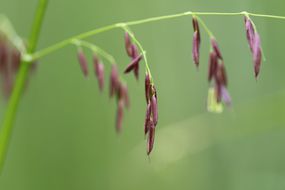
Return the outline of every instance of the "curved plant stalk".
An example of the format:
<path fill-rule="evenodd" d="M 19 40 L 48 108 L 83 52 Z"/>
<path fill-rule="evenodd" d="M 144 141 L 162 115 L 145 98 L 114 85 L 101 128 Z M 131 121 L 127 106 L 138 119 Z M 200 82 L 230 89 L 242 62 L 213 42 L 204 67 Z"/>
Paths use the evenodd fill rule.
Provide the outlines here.
<path fill-rule="evenodd" d="M 280 16 L 259 14 L 251 13 L 243 11 L 241 12 L 226 13 L 212 12 L 192 12 L 190 11 L 177 14 L 155 17 L 139 20 L 114 24 L 103 27 L 86 32 L 80 34 L 64 40 L 48 47 L 42 50 L 35 52 L 44 15 L 48 2 L 48 0 L 39 0 L 39 3 L 32 28 L 31 36 L 29 40 L 27 52 L 22 52 L 23 54 L 21 65 L 15 81 L 14 88 L 11 95 L 0 132 L 0 172 L 2 171 L 4 162 L 6 155 L 8 145 L 11 134 L 16 113 L 25 83 L 26 81 L 29 68 L 32 62 L 48 55 L 65 47 L 69 45 L 74 45 L 74 40 L 81 40 L 88 37 L 101 33 L 115 29 L 120 28 L 127 30 L 128 33 L 132 34 L 128 27 L 131 26 L 171 19 L 187 16 L 198 16 L 202 15 L 215 16 L 248 16 L 268 18 L 285 20 L 285 16 Z M 212 33 L 205 24 L 202 19 L 198 17 L 200 22 L 205 29 L 211 38 Z M 133 35 L 131 36 L 138 46 L 139 45 L 145 58 L 145 62 L 147 62 L 146 59 L 145 52 L 139 43 Z M 148 66 L 148 64 L 146 64 L 147 69 L 150 73 Z"/>
<path fill-rule="evenodd" d="M 270 15 L 251 13 L 245 11 L 239 12 L 228 13 L 216 12 L 195 12 L 187 11 L 189 12 L 185 12 L 177 14 L 163 16 L 147 18 L 147 19 L 138 20 L 134 21 L 124 22 L 117 23 L 99 28 L 79 34 L 69 38 L 61 41 L 46 48 L 38 51 L 34 53 L 27 56 L 28 60 L 32 59 L 33 60 L 37 60 L 65 47 L 71 44 L 75 39 L 79 40 L 83 39 L 102 33 L 112 30 L 120 28 L 125 28 L 129 26 L 139 25 L 152 22 L 157 22 L 159 21 L 173 19 L 186 16 L 193 16 L 193 15 L 197 16 L 201 15 L 202 16 L 246 16 L 258 17 L 275 19 L 284 20 L 285 20 L 285 16 L 280 16 Z M 207 33 L 208 31 L 209 36 L 211 36 L 212 32 L 206 29 Z"/>
<path fill-rule="evenodd" d="M 8 104 L 3 123 L 1 127 L 0 136 L 0 172 L 2 171 L 6 155 L 7 150 L 13 127 L 13 125 L 16 113 L 25 83 L 27 78 L 30 65 L 31 61 L 22 61 L 19 71 L 17 75 L 13 90 L 10 98 Z M 31 34 L 29 40 L 27 52 L 28 54 L 32 54 L 35 51 L 38 40 L 41 27 L 44 15 L 48 2 L 48 0 L 39 0 L 38 6 L 32 28 Z"/>

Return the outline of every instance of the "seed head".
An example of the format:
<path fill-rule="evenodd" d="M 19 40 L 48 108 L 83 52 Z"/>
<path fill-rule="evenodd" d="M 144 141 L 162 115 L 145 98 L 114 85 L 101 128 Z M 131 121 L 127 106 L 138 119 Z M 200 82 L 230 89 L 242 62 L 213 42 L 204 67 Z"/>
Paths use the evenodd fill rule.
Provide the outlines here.
<path fill-rule="evenodd" d="M 149 123 L 151 123 L 149 128 L 149 132 L 147 144 L 147 155 L 151 155 L 150 154 L 153 149 L 155 134 L 155 128 L 152 122 Z"/>
<path fill-rule="evenodd" d="M 149 73 L 146 73 L 145 80 L 145 92 L 146 102 L 148 103 L 150 99 L 150 95 L 151 85 L 151 81 Z"/>
<path fill-rule="evenodd" d="M 218 46 L 218 44 L 215 38 L 212 37 L 211 39 L 211 43 L 212 47 L 216 54 L 218 58 L 222 60 L 223 59 L 222 56 L 221 52 Z"/>
<path fill-rule="evenodd" d="M 199 32 L 195 31 L 193 37 L 193 41 L 192 54 L 193 60 L 197 67 L 199 66 L 199 56 L 200 42 L 198 38 L 198 33 Z"/>
<path fill-rule="evenodd" d="M 245 23 L 246 35 L 247 39 L 251 52 L 253 51 L 253 47 L 254 41 L 255 32 L 253 24 L 250 18 L 246 16 L 244 17 Z"/>
<path fill-rule="evenodd" d="M 104 85 L 104 65 L 99 59 L 97 56 L 97 55 L 94 54 L 93 56 L 93 60 L 95 72 L 96 79 L 97 78 L 100 91 L 103 91 Z"/>
<path fill-rule="evenodd" d="M 250 49 L 251 50 L 254 64 L 254 69 L 255 77 L 257 78 L 259 74 L 261 65 L 262 58 L 262 54 L 261 47 L 260 37 L 257 31 L 255 30 L 254 25 L 252 21 L 249 17 L 246 16 L 244 20 L 245 20 L 245 24 L 246 34 Z"/>
<path fill-rule="evenodd" d="M 125 74 L 131 72 L 129 71 L 133 71 L 136 78 L 138 81 L 139 75 L 139 63 L 141 60 L 143 56 L 141 53 L 140 55 L 137 46 L 133 43 L 131 41 L 130 36 L 128 32 L 126 32 L 125 35 L 125 45 L 128 56 L 131 58 L 131 62 L 127 67 L 125 70 Z"/>
<path fill-rule="evenodd" d="M 150 75 L 147 71 L 145 78 L 145 93 L 147 105 L 146 112 L 144 127 L 145 136 L 146 135 L 148 135 L 147 148 L 147 154 L 149 155 L 152 149 L 153 149 L 154 139 L 154 133 L 155 129 L 154 128 L 156 127 L 158 120 L 158 114 L 157 95 L 156 89 L 155 87 L 151 80 Z"/>
<path fill-rule="evenodd" d="M 132 43 L 128 32 L 125 32 L 125 48 L 128 55 L 128 56 L 132 57 L 133 53 Z"/>
<path fill-rule="evenodd" d="M 259 74 L 260 70 L 261 63 L 262 57 L 261 47 L 259 34 L 257 33 L 256 32 L 254 40 L 253 53 L 254 66 L 255 76 L 257 78 Z"/>
<path fill-rule="evenodd" d="M 193 39 L 192 54 L 193 60 L 197 67 L 199 66 L 199 61 L 200 47 L 201 39 L 200 35 L 200 31 L 198 21 L 196 17 L 193 17 L 192 20 L 194 32 Z"/>
<path fill-rule="evenodd" d="M 224 64 L 224 62 L 222 62 L 217 65 L 216 74 L 216 78 L 215 76 L 217 83 L 219 83 L 224 86 L 227 86 L 227 78 L 225 69 Z"/>
<path fill-rule="evenodd" d="M 138 68 L 140 60 L 141 60 L 143 56 L 142 55 L 141 53 L 140 55 L 136 57 L 136 58 L 131 61 L 131 62 L 127 67 L 124 72 L 125 74 L 130 72 L 136 69 L 137 68 Z"/>
<path fill-rule="evenodd" d="M 193 16 L 192 19 L 193 29 L 195 33 L 197 31 L 198 40 L 200 43 L 201 40 L 200 35 L 200 31 L 199 24 L 197 18 L 198 17 Z"/>
<path fill-rule="evenodd" d="M 80 62 L 81 69 L 85 77 L 89 76 L 88 75 L 88 66 L 86 57 L 84 53 L 81 48 L 79 48 L 77 53 L 79 64 Z"/>
<path fill-rule="evenodd" d="M 216 54 L 213 50 L 210 54 L 209 58 L 209 62 L 208 75 L 208 81 L 210 82 L 216 73 L 217 68 L 218 64 L 218 59 Z"/>
<path fill-rule="evenodd" d="M 158 111 L 157 100 L 155 95 L 153 95 L 151 99 L 151 105 L 152 117 L 154 125 L 155 126 L 157 125 L 158 119 Z"/>
<path fill-rule="evenodd" d="M 145 119 L 144 128 L 145 126 L 144 130 L 146 136 L 147 132 L 148 134 L 150 122 L 152 122 L 151 119 L 151 104 L 149 103 L 148 102 L 147 106 Z"/>
<path fill-rule="evenodd" d="M 110 77 L 110 97 L 113 97 L 117 92 L 119 85 L 119 79 L 117 66 L 116 64 L 112 64 L 111 72 Z"/>

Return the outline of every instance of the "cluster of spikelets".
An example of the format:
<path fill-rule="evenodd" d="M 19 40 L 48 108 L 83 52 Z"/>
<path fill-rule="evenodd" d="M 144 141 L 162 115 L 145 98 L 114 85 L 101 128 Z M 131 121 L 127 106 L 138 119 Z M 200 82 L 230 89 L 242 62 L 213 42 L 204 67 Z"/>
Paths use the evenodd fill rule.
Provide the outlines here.
<path fill-rule="evenodd" d="M 227 78 L 224 61 L 223 57 L 217 43 L 216 39 L 212 36 L 210 37 L 211 49 L 209 57 L 208 74 L 208 79 L 209 83 L 213 83 L 212 87 L 209 88 L 208 108 L 209 111 L 218 112 L 222 111 L 222 106 L 221 102 L 224 102 L 227 106 L 231 105 L 231 98 L 227 89 L 227 85 L 228 83 Z M 259 35 L 254 24 L 251 19 L 247 16 L 244 17 L 245 22 L 246 34 L 250 49 L 251 50 L 254 64 L 254 70 L 256 79 L 259 74 L 261 65 L 262 55 L 260 39 Z M 195 15 L 192 19 L 194 32 L 193 37 L 193 41 L 192 54 L 193 60 L 197 67 L 199 66 L 200 45 L 201 41 L 200 30 L 199 25 L 199 21 Z"/>
<path fill-rule="evenodd" d="M 91 43 L 75 39 L 72 43 L 78 47 L 77 57 L 84 76 L 88 76 L 88 62 L 82 47 L 87 47 L 93 51 L 93 60 L 94 72 L 97 79 L 100 91 L 103 91 L 105 84 L 105 69 L 102 60 L 102 56 L 111 63 L 111 70 L 109 78 L 109 96 L 116 99 L 117 106 L 116 123 L 116 128 L 117 132 L 121 132 L 124 114 L 124 110 L 130 108 L 130 103 L 127 84 L 123 81 L 114 58 L 108 53 Z M 6 23 L 5 27 L 0 28 L 0 71 L 2 91 L 7 99 L 10 96 L 17 73 L 26 50 L 23 41 L 15 33 L 10 25 Z M 215 38 L 211 34 L 210 38 L 211 48 L 209 56 L 208 79 L 210 85 L 208 101 L 208 110 L 218 112 L 222 110 L 222 104 L 231 105 L 231 98 L 227 89 L 228 82 L 225 67 L 224 60 Z M 154 145 L 155 131 L 158 121 L 158 113 L 157 92 L 149 68 L 145 59 L 146 66 L 145 81 L 146 113 L 144 127 L 144 133 L 147 138 L 147 154 L 150 154 Z M 124 70 L 125 74 L 133 72 L 136 79 L 139 79 L 140 62 L 145 58 L 145 53 L 142 48 L 138 48 L 139 43 L 128 29 L 124 28 L 126 32 L 124 38 L 125 47 L 127 55 L 131 60 Z M 262 59 L 262 54 L 260 38 L 255 26 L 247 14 L 244 19 L 247 39 L 253 57 L 255 77 L 257 78 L 259 73 Z M 193 60 L 198 68 L 199 64 L 201 37 L 199 25 L 200 20 L 197 16 L 193 15 L 192 19 L 194 32 L 193 37 L 193 46 L 192 52 Z M 33 70 L 35 65 L 29 68 Z"/>
<path fill-rule="evenodd" d="M 108 56 L 111 63 L 111 71 L 109 79 L 109 94 L 111 98 L 115 97 L 117 105 L 116 122 L 116 129 L 119 133 L 122 129 L 122 125 L 124 113 L 124 110 L 130 106 L 127 83 L 123 82 L 122 78 L 119 73 L 117 66 L 113 58 L 104 51 L 98 51 L 99 48 L 92 44 L 79 40 L 75 40 L 73 43 L 79 47 L 77 53 L 78 60 L 82 71 L 85 77 L 87 77 L 89 72 L 88 69 L 88 62 L 86 57 L 82 49 L 82 46 L 87 46 L 93 50 L 93 62 L 95 75 L 97 79 L 100 91 L 104 90 L 104 75 L 105 77 L 104 65 L 99 55 L 103 52 L 103 56 Z M 144 130 L 147 137 L 147 154 L 149 154 L 152 150 L 154 142 L 155 127 L 156 127 L 158 120 L 157 95 L 155 87 L 152 80 L 150 72 L 147 71 L 145 78 L 145 92 L 147 107 Z M 129 64 L 125 67 L 124 73 L 127 74 L 133 72 L 136 79 L 139 80 L 139 74 L 140 62 L 143 58 L 144 52 L 140 52 L 137 46 L 133 41 L 129 32 L 125 32 L 125 36 L 124 37 L 126 53 L 131 60 Z"/>

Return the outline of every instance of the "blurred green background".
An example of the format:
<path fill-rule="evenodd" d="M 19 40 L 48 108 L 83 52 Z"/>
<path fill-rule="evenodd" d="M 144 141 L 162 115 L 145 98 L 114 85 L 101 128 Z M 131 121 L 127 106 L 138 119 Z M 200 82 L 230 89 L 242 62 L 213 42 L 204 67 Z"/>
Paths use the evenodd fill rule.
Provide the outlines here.
<path fill-rule="evenodd" d="M 22 98 L 4 170 L 0 180 L 0 190 L 48 190 L 141 189 L 246 190 L 273 190 L 285 189 L 285 154 L 284 150 L 285 138 L 285 101 L 284 76 L 285 66 L 284 45 L 285 21 L 259 18 L 253 18 L 260 34 L 267 61 L 263 64 L 259 80 L 255 81 L 250 53 L 246 40 L 242 16 L 227 17 L 213 16 L 202 17 L 217 37 L 224 56 L 230 83 L 229 89 L 233 99 L 233 108 L 219 115 L 206 113 L 206 103 L 208 84 L 206 80 L 207 73 L 209 42 L 203 30 L 201 64 L 198 73 L 191 59 L 192 33 L 191 18 L 187 17 L 136 26 L 132 29 L 147 51 L 151 69 L 158 90 L 159 102 L 159 122 L 154 150 L 150 158 L 147 157 L 143 132 L 145 106 L 142 68 L 140 81 L 136 82 L 131 74 L 124 77 L 129 85 L 132 107 L 125 115 L 123 134 L 117 135 L 114 128 L 116 106 L 114 101 L 109 99 L 107 89 L 101 95 L 98 91 L 97 81 L 92 75 L 85 81 L 76 58 L 76 49 L 70 46 L 42 59 L 36 74 L 30 81 L 29 89 Z M 251 12 L 280 15 L 285 15 L 285 2 L 278 0 L 215 0 L 106 0 L 102 1 L 86 0 L 78 1 L 68 0 L 50 1 L 43 26 L 38 49 L 45 47 L 76 34 L 113 23 L 187 11 L 204 11 L 233 12 L 246 10 Z M 0 12 L 8 16 L 21 36 L 28 37 L 37 0 L 0 0 Z M 112 53 L 118 62 L 121 73 L 129 61 L 125 53 L 123 41 L 123 31 L 115 30 L 87 39 Z M 5 110 L 5 102 L 0 102 L 1 121 Z"/>

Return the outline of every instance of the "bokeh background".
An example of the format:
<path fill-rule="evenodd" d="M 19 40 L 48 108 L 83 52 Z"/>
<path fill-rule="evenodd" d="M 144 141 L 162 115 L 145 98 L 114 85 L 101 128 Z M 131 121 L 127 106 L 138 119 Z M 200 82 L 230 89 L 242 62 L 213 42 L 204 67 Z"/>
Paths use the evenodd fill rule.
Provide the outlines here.
<path fill-rule="evenodd" d="M 98 90 L 97 82 L 93 74 L 85 81 L 76 58 L 76 48 L 70 46 L 40 60 L 40 65 L 36 73 L 32 78 L 28 89 L 22 98 L 4 170 L 0 178 L 0 190 L 79 190 L 108 189 L 112 190 L 143 189 L 246 190 L 280 190 L 285 188 L 285 117 L 285 93 L 284 84 L 285 58 L 284 54 L 285 40 L 285 21 L 271 19 L 253 18 L 261 35 L 263 47 L 267 60 L 262 66 L 260 78 L 256 81 L 254 77 L 250 52 L 246 40 L 242 17 L 202 16 L 216 36 L 224 56 L 230 83 L 229 87 L 233 100 L 233 107 L 218 115 L 206 112 L 206 103 L 208 84 L 206 79 L 207 73 L 209 42 L 204 30 L 202 35 L 201 66 L 198 72 L 191 59 L 192 33 L 191 18 L 187 17 L 136 26 L 132 29 L 147 51 L 151 69 L 158 90 L 159 102 L 159 122 L 154 150 L 150 158 L 147 157 L 143 132 L 145 108 L 142 68 L 140 81 L 136 82 L 131 74 L 124 77 L 129 85 L 132 107 L 125 115 L 123 134 L 117 135 L 114 128 L 116 106 L 114 101 L 109 99 L 107 89 L 101 94 Z M 113 23 L 188 11 L 204 11 L 233 12 L 246 10 L 251 12 L 280 15 L 285 15 L 285 2 L 278 0 L 221 0 L 217 1 L 207 0 L 87 0 L 76 1 L 70 0 L 50 1 L 43 26 L 38 49 L 46 47 L 61 40 L 82 32 Z M 8 16 L 21 36 L 28 37 L 37 0 L 0 0 L 0 12 Z M 107 50 L 114 55 L 122 72 L 129 60 L 124 51 L 123 31 L 115 30 L 89 38 L 88 40 Z M 2 100 L 0 111 L 2 120 L 6 104 Z"/>

